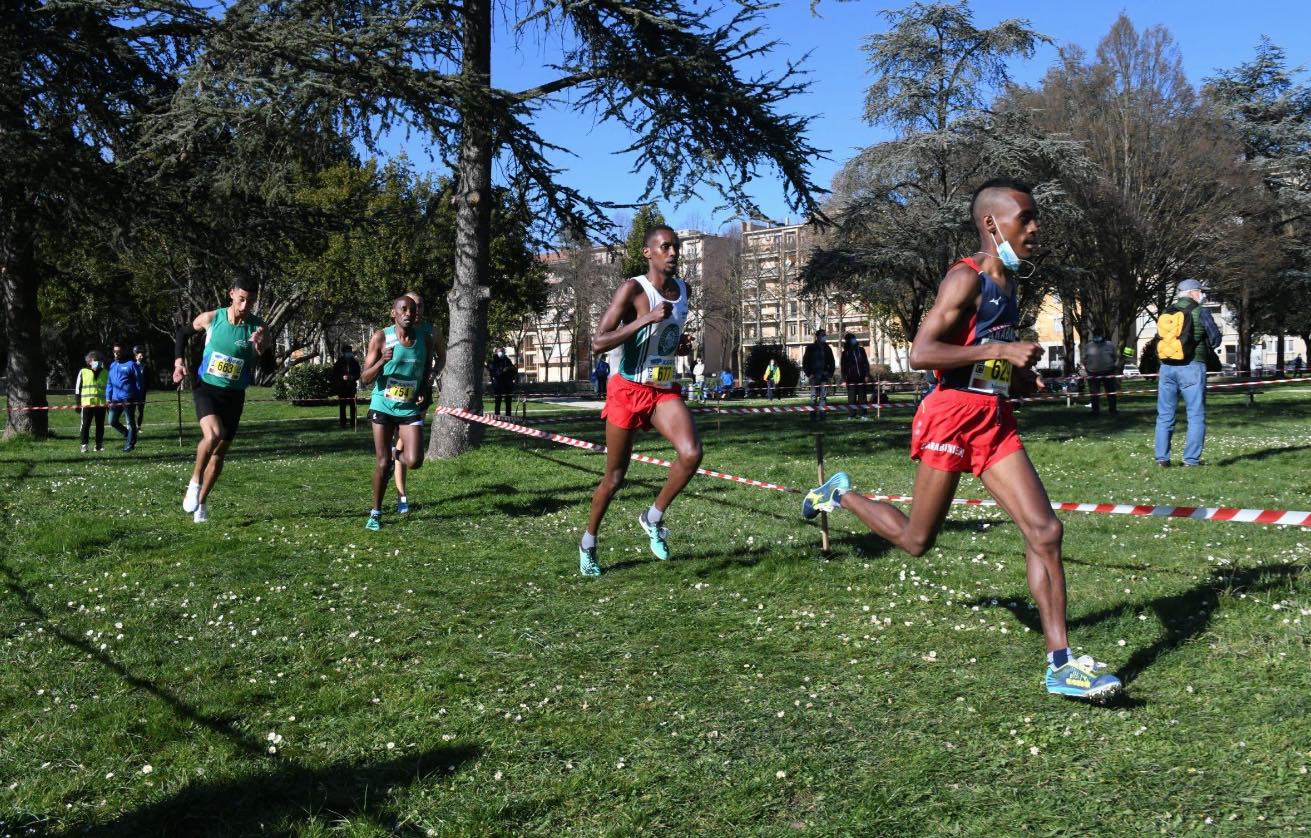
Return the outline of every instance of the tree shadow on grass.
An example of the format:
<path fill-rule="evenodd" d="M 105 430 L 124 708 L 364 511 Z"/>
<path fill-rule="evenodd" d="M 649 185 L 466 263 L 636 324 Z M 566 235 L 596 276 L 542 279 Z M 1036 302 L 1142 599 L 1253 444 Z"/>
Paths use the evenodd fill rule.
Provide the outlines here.
<path fill-rule="evenodd" d="M 329 822 L 362 819 L 392 835 L 426 835 L 425 830 L 416 824 L 403 822 L 387 812 L 391 791 L 420 781 L 449 776 L 480 756 L 480 749 L 469 744 L 431 749 L 417 755 L 380 762 L 360 764 L 342 761 L 319 768 L 309 768 L 292 763 L 275 764 L 276 768 L 237 779 L 216 782 L 194 781 L 164 801 L 148 804 L 105 824 L 67 829 L 60 838 L 78 836 L 222 836 L 280 833 L 294 828 L 297 821 L 312 816 Z"/>
<path fill-rule="evenodd" d="M 1162 626 L 1164 634 L 1156 642 L 1135 651 L 1117 673 L 1125 684 L 1129 684 L 1161 658 L 1203 633 L 1208 627 L 1222 595 L 1229 596 L 1238 593 L 1260 593 L 1276 588 L 1300 576 L 1306 569 L 1304 565 L 1285 563 L 1254 568 L 1229 570 L 1214 569 L 1210 579 L 1179 593 L 1100 610 L 1069 621 L 1068 626 L 1073 629 L 1121 619 L 1144 610 L 1153 610 Z M 1018 621 L 1035 632 L 1042 633 L 1037 609 L 1032 607 L 1026 596 L 982 598 L 964 604 L 968 606 L 1007 608 Z M 1017 607 L 1008 607 L 1012 601 Z"/>
<path fill-rule="evenodd" d="M 240 731 L 234 724 L 235 718 L 207 714 L 188 704 L 152 681 L 134 674 L 112 657 L 84 638 L 68 631 L 59 622 L 51 620 L 45 610 L 36 601 L 31 592 L 5 560 L 0 560 L 0 571 L 6 579 L 5 586 L 19 601 L 23 608 L 52 635 L 68 646 L 100 664 L 129 686 L 153 696 L 172 710 L 177 716 L 220 735 L 247 754 L 264 756 L 266 745 Z"/>
<path fill-rule="evenodd" d="M 1244 454 L 1237 455 L 1216 461 L 1212 465 L 1217 467 L 1231 465 L 1241 462 L 1250 461 L 1262 461 L 1273 458 L 1310 450 L 1311 445 L 1301 445 L 1299 446 L 1288 446 L 1274 447 Z"/>
<path fill-rule="evenodd" d="M 409 784 L 436 774 L 448 775 L 479 756 L 479 748 L 469 745 L 442 747 L 415 756 L 364 765 L 341 762 L 315 769 L 269 757 L 266 744 L 239 730 L 237 717 L 215 715 L 198 709 L 152 681 L 135 674 L 98 647 L 53 621 L 21 579 L 4 560 L 0 560 L 6 588 L 48 633 L 113 673 L 125 684 L 157 699 L 178 716 L 223 737 L 249 758 L 269 763 L 274 768 L 247 778 L 217 782 L 195 781 L 167 800 L 145 806 L 106 824 L 72 827 L 62 835 L 123 836 L 221 836 L 265 833 L 282 821 L 306 815 L 328 814 L 333 818 L 366 818 L 392 835 L 423 834 L 416 826 L 399 823 L 385 814 L 388 789 Z"/>

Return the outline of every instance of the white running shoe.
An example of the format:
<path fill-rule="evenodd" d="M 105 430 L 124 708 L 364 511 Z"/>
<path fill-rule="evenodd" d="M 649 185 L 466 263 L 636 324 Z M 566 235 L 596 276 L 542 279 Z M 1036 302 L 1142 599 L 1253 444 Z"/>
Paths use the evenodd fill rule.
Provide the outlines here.
<path fill-rule="evenodd" d="M 207 506 L 203 503 L 199 503 L 195 509 L 193 516 L 193 522 L 198 523 L 204 523 L 208 521 Z"/>
<path fill-rule="evenodd" d="M 199 503 L 199 495 L 200 485 L 193 483 L 188 485 L 182 505 L 183 511 L 188 513 L 192 513 L 196 511 Z"/>

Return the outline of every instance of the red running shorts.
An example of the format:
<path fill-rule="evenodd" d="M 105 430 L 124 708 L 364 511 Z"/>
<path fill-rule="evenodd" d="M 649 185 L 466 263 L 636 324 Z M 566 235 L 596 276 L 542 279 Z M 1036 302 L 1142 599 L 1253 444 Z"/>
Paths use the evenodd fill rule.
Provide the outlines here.
<path fill-rule="evenodd" d="M 677 387 L 666 389 L 633 382 L 616 373 L 608 379 L 605 405 L 601 417 L 612 424 L 622 428 L 647 430 L 652 427 L 651 418 L 657 405 L 665 401 L 682 399 L 681 388 Z"/>
<path fill-rule="evenodd" d="M 921 403 L 914 416 L 910 457 L 945 472 L 971 472 L 977 476 L 1007 456 L 1023 448 L 1011 404 L 995 396 L 955 389 L 937 388 Z"/>

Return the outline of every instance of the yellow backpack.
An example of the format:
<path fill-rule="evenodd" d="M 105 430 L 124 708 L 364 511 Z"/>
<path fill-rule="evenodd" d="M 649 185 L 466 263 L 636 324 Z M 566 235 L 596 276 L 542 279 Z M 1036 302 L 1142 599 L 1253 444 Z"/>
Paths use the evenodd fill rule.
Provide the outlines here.
<path fill-rule="evenodd" d="M 1183 365 L 1193 362 L 1198 342 L 1194 331 L 1193 312 L 1198 307 L 1198 303 L 1190 299 L 1182 299 L 1173 303 L 1163 311 L 1157 320 L 1157 354 L 1161 363 L 1172 365 Z"/>

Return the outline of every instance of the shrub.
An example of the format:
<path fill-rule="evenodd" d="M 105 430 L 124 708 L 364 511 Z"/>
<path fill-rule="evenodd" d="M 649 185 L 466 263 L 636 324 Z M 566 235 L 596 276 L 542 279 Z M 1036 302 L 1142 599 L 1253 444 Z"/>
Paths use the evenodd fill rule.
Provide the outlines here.
<path fill-rule="evenodd" d="M 331 370 L 328 366 L 303 364 L 291 368 L 278 378 L 275 390 L 275 397 L 294 401 L 329 398 L 335 395 Z"/>

